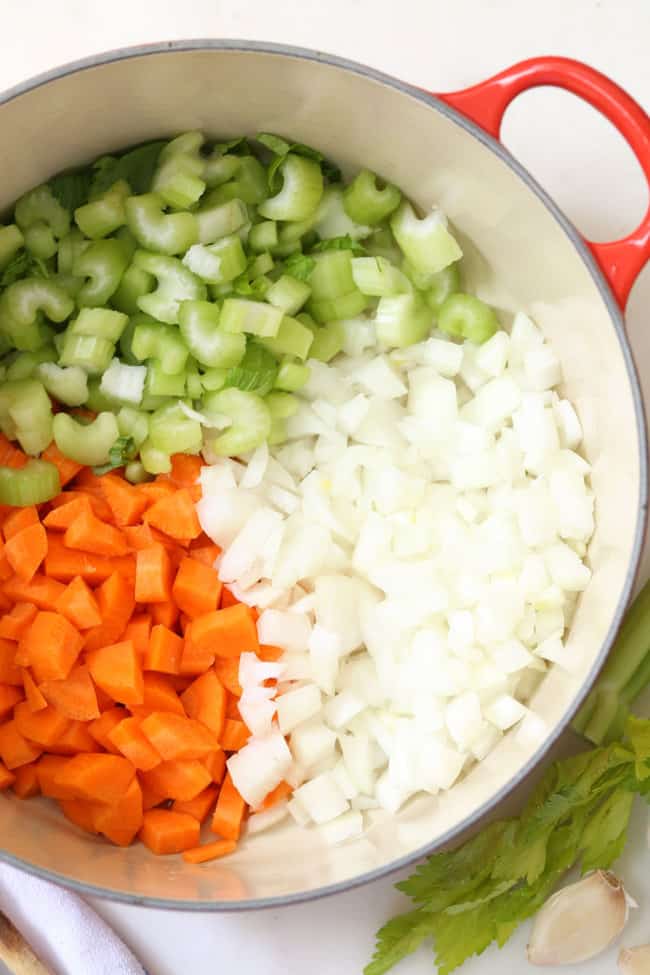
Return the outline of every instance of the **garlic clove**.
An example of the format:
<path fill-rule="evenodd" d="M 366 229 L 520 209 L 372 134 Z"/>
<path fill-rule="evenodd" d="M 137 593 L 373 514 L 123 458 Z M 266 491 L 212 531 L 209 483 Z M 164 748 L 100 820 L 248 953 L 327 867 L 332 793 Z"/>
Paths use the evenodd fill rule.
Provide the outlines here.
<path fill-rule="evenodd" d="M 528 958 L 531 964 L 543 966 L 564 965 L 585 961 L 604 951 L 619 935 L 627 922 L 630 906 L 636 906 L 627 895 L 621 882 L 610 872 L 597 871 L 555 893 L 544 905 L 535 917 L 528 948 Z"/>
<path fill-rule="evenodd" d="M 618 963 L 619 971 L 624 975 L 650 975 L 650 944 L 629 949 L 622 949 L 618 958 Z"/>

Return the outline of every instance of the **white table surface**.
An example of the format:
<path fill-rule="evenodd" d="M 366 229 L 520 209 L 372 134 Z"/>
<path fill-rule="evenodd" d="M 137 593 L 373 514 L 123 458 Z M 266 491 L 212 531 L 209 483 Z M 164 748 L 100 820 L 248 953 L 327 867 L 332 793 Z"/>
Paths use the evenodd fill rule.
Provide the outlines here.
<path fill-rule="evenodd" d="M 650 3 L 646 0 L 426 0 L 130 0 L 6 0 L 2 5 L 0 90 L 60 63 L 119 46 L 176 38 L 221 37 L 267 40 L 317 48 L 355 59 L 432 90 L 453 90 L 480 80 L 521 58 L 546 53 L 585 59 L 616 80 L 650 109 Z M 230 968 L 246 975 L 359 975 L 370 954 L 376 927 L 407 904 L 387 879 L 323 901 L 275 911 L 229 915 L 196 915 L 131 908 L 94 899 L 93 904 L 134 949 L 151 975 L 210 975 Z M 564 93 L 546 90 L 526 94 L 509 110 L 504 140 L 545 186 L 580 229 L 597 239 L 610 239 L 631 229 L 645 207 L 647 193 L 631 153 L 605 121 Z M 628 926 L 623 943 L 650 942 L 650 859 L 646 838 L 647 812 L 639 807 L 621 872 L 642 906 Z M 650 403 L 650 269 L 646 268 L 632 295 L 628 310 L 629 332 Z M 467 975 L 515 975 L 529 970 L 524 955 L 526 932 L 522 930 L 501 953 L 491 951 L 462 968 Z M 425 948 L 397 968 L 398 975 L 423 975 L 432 971 L 431 953 Z M 615 972 L 615 950 L 579 969 L 561 969 L 598 975 Z M 650 551 L 647 547 L 645 576 L 650 570 Z"/>

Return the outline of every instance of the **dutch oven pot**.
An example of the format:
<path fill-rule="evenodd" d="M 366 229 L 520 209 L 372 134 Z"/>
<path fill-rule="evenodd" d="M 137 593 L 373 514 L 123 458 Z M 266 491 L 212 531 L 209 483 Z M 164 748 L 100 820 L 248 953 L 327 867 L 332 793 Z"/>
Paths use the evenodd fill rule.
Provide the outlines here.
<path fill-rule="evenodd" d="M 566 648 L 567 667 L 554 666 L 532 697 L 532 713 L 448 794 L 416 798 L 394 817 L 378 816 L 362 838 L 339 847 L 326 846 L 315 832 L 287 824 L 246 840 L 231 858 L 205 867 L 187 865 L 179 858 L 156 858 L 140 845 L 121 850 L 84 834 L 63 819 L 53 803 L 42 800 L 22 802 L 6 792 L 0 798 L 0 856 L 18 866 L 89 893 L 166 908 L 225 910 L 282 904 L 340 890 L 385 874 L 448 842 L 490 810 L 525 777 L 567 725 L 602 666 L 630 595 L 642 545 L 646 500 L 646 438 L 639 386 L 624 329 L 622 311 L 632 283 L 650 255 L 650 211 L 634 234 L 618 242 L 598 245 L 585 241 L 531 177 L 497 141 L 504 109 L 517 94 L 539 84 L 566 88 L 601 110 L 628 140 L 650 181 L 650 119 L 618 86 L 584 64 L 557 58 L 532 59 L 466 91 L 436 97 L 357 64 L 303 50 L 247 42 L 195 41 L 127 49 L 72 64 L 19 86 L 0 97 L 0 213 L 26 190 L 62 170 L 128 145 L 196 128 L 216 137 L 269 130 L 318 147 L 348 170 L 368 165 L 399 186 L 424 209 L 437 201 L 454 224 L 466 255 L 464 267 L 470 286 L 505 314 L 523 308 L 535 319 L 561 358 L 565 393 L 577 407 L 584 429 L 584 451 L 592 466 L 598 525 L 588 551 L 593 577 L 578 606 Z"/>

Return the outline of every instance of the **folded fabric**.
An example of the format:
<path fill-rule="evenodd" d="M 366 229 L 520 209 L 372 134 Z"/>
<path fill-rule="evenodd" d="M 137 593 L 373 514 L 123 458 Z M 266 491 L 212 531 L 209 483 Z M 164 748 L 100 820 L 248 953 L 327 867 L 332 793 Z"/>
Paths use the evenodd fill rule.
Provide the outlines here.
<path fill-rule="evenodd" d="M 0 909 L 21 933 L 41 961 L 56 975 L 146 975 L 141 965 L 116 934 L 97 913 L 76 894 L 64 888 L 16 869 L 0 862 Z"/>

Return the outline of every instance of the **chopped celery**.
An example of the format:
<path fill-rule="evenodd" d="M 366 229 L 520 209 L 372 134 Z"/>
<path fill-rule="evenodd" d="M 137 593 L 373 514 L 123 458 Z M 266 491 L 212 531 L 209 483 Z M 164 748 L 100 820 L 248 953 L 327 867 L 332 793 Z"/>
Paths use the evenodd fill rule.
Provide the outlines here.
<path fill-rule="evenodd" d="M 302 360 L 306 359 L 313 341 L 313 334 L 312 330 L 295 318 L 285 315 L 281 323 L 276 336 L 267 338 L 260 338 L 260 343 L 270 350 L 276 356 L 290 355 Z"/>
<path fill-rule="evenodd" d="M 233 422 L 224 433 L 205 435 L 208 448 L 215 454 L 224 456 L 244 454 L 260 445 L 268 438 L 271 428 L 271 418 L 269 410 L 263 399 L 255 393 L 235 388 L 227 388 L 213 394 L 211 398 L 211 406 L 214 411 Z"/>
<path fill-rule="evenodd" d="M 187 370 L 186 377 L 186 394 L 189 399 L 195 400 L 200 398 L 203 394 L 203 388 L 200 375 L 197 367 L 195 363 L 193 363 L 192 368 Z"/>
<path fill-rule="evenodd" d="M 170 374 L 164 371 L 159 361 L 155 359 L 149 359 L 146 369 L 146 376 L 145 389 L 147 396 L 182 397 L 186 394 L 185 373 Z"/>
<path fill-rule="evenodd" d="M 287 274 L 284 274 L 268 288 L 265 297 L 270 304 L 281 309 L 287 315 L 295 315 L 303 306 L 311 294 L 311 287 L 305 283 Z"/>
<path fill-rule="evenodd" d="M 396 240 L 406 257 L 418 271 L 435 273 L 441 270 L 462 257 L 462 251 L 457 242 L 447 228 L 445 219 L 439 211 L 433 211 L 423 219 L 418 219 L 409 201 L 403 200 L 390 222 L 391 228 Z"/>
<path fill-rule="evenodd" d="M 118 180 L 100 197 L 76 209 L 74 213 L 75 222 L 84 235 L 91 239 L 98 239 L 106 237 L 126 223 L 125 199 L 130 195 L 130 188 L 126 180 Z"/>
<path fill-rule="evenodd" d="M 240 389 L 254 391 L 264 397 L 273 387 L 278 371 L 278 366 L 274 357 L 263 345 L 251 340 L 247 345 L 245 354 L 241 361 L 238 365 L 227 370 L 222 386 L 235 387 Z M 203 401 L 210 410 L 210 399 L 208 395 Z"/>
<path fill-rule="evenodd" d="M 198 228 L 198 242 L 202 244 L 212 243 L 221 238 L 232 234 L 238 231 L 248 223 L 249 219 L 247 207 L 241 199 L 232 199 L 226 202 L 221 202 L 211 205 L 205 205 L 194 214 Z"/>
<path fill-rule="evenodd" d="M 88 378 L 88 395 L 84 405 L 89 410 L 95 413 L 107 412 L 114 412 L 118 410 L 120 405 L 100 391 L 100 378 L 96 376 Z"/>
<path fill-rule="evenodd" d="M 108 462 L 111 448 L 120 435 L 116 417 L 110 412 L 100 412 L 93 422 L 86 425 L 77 422 L 69 414 L 57 413 L 53 422 L 53 434 L 56 445 L 63 454 L 78 463 L 90 466 L 98 466 Z"/>
<path fill-rule="evenodd" d="M 299 400 L 290 393 L 279 391 L 272 391 L 264 398 L 273 421 L 286 419 L 294 415 L 299 410 Z"/>
<path fill-rule="evenodd" d="M 128 264 L 128 260 L 121 243 L 115 239 L 95 240 L 75 259 L 72 270 L 73 275 L 88 279 L 77 294 L 77 305 L 82 306 L 97 307 L 105 304 L 115 291 Z"/>
<path fill-rule="evenodd" d="M 155 447 L 147 440 L 142 445 L 140 449 L 140 461 L 145 472 L 152 475 L 168 473 L 171 471 L 171 463 L 170 454 Z"/>
<path fill-rule="evenodd" d="M 268 444 L 271 446 L 275 446 L 284 443 L 287 439 L 287 424 L 285 419 L 281 418 L 272 418 L 270 431 L 268 437 Z"/>
<path fill-rule="evenodd" d="M 183 259 L 183 264 L 202 280 L 209 283 L 218 284 L 232 281 L 246 270 L 247 260 L 240 239 L 236 236 L 227 236 L 210 245 L 196 244 L 188 250 Z"/>
<path fill-rule="evenodd" d="M 457 262 L 451 265 L 434 275 L 427 285 L 425 299 L 429 307 L 437 312 L 449 296 L 459 292 L 461 286 L 459 266 Z"/>
<path fill-rule="evenodd" d="M 185 368 L 189 352 L 178 330 L 170 326 L 147 321 L 142 321 L 136 325 L 131 342 L 131 351 L 136 360 L 141 362 L 152 358 L 158 360 L 163 371 L 169 374 L 178 374 Z"/>
<path fill-rule="evenodd" d="M 216 305 L 206 301 L 186 301 L 181 304 L 179 311 L 179 329 L 190 351 L 197 361 L 204 366 L 226 368 L 237 365 L 244 355 L 246 347 L 245 335 L 238 333 L 229 333 L 219 328 L 220 310 Z"/>
<path fill-rule="evenodd" d="M 0 417 L 3 421 L 3 429 L 12 431 L 12 439 L 17 439 L 25 453 L 35 455 L 41 453 L 52 440 L 52 409 L 50 399 L 41 382 L 32 378 L 6 382 L 0 388 Z"/>
<path fill-rule="evenodd" d="M 90 335 L 77 335 L 68 328 L 64 334 L 63 344 L 58 363 L 62 366 L 79 366 L 91 375 L 100 374 L 106 369 L 114 354 L 114 343 L 107 339 Z"/>
<path fill-rule="evenodd" d="M 120 311 L 128 315 L 136 315 L 139 310 L 138 299 L 143 296 L 149 294 L 154 290 L 156 281 L 154 276 L 135 266 L 130 266 L 125 270 L 118 287 L 111 298 L 111 304 Z"/>
<path fill-rule="evenodd" d="M 274 268 L 274 261 L 270 254 L 265 252 L 260 254 L 252 260 L 247 270 L 247 274 L 251 280 L 268 273 Z"/>
<path fill-rule="evenodd" d="M 7 287 L 0 300 L 0 321 L 8 320 L 9 326 L 13 325 L 19 328 L 28 328 L 36 323 L 40 311 L 51 321 L 61 323 L 74 311 L 74 303 L 62 287 L 52 280 L 34 277 L 29 277 L 14 282 Z"/>
<path fill-rule="evenodd" d="M 357 257 L 352 259 L 351 263 L 353 280 L 356 286 L 365 296 L 388 297 L 403 293 L 407 293 L 412 290 L 411 284 L 405 274 L 396 267 L 389 261 L 379 255 L 371 257 Z"/>
<path fill-rule="evenodd" d="M 196 453 L 201 449 L 203 437 L 201 425 L 198 421 L 190 418 L 184 413 L 179 404 L 175 402 L 164 406 L 156 410 L 149 418 L 149 443 L 153 448 L 170 454 L 179 452 Z"/>
<path fill-rule="evenodd" d="M 223 183 L 206 195 L 206 203 L 222 203 L 230 200 L 237 199 L 253 206 L 264 201 L 268 194 L 268 187 L 265 169 L 254 156 L 238 156 L 239 164 L 233 179 Z"/>
<path fill-rule="evenodd" d="M 137 251 L 133 258 L 134 265 L 156 277 L 158 283 L 156 290 L 137 299 L 139 308 L 159 321 L 169 324 L 178 324 L 178 308 L 182 301 L 189 299 L 206 299 L 206 286 L 176 258 Z"/>
<path fill-rule="evenodd" d="M 5 374 L 3 378 L 10 380 L 18 380 L 32 377 L 37 372 L 38 368 L 41 363 L 53 363 L 57 361 L 58 355 L 55 346 L 48 345 L 34 351 L 20 352 L 7 361 L 7 365 Z"/>
<path fill-rule="evenodd" d="M 49 226 L 55 237 L 60 238 L 66 235 L 70 227 L 70 215 L 54 196 L 49 186 L 43 184 L 33 189 L 24 195 L 16 202 L 14 213 L 16 223 L 23 232 L 28 228 L 37 223 L 44 222 Z"/>
<path fill-rule="evenodd" d="M 455 337 L 462 337 L 476 344 L 481 344 L 489 339 L 499 328 L 499 322 L 492 308 L 474 296 L 461 293 L 457 293 L 449 296 L 439 309 L 437 325 L 440 330 Z"/>
<path fill-rule="evenodd" d="M 211 156 L 205 159 L 204 173 L 203 177 L 208 187 L 212 188 L 233 179 L 239 168 L 239 158 L 235 155 L 221 154 L 217 148 Z"/>
<path fill-rule="evenodd" d="M 132 407 L 127 406 L 123 406 L 117 414 L 117 418 L 119 433 L 121 437 L 130 437 L 138 448 L 145 441 L 148 435 L 149 424 L 147 414 Z"/>
<path fill-rule="evenodd" d="M 204 390 L 209 391 L 215 391 L 221 389 L 225 386 L 228 370 L 223 368 L 210 368 L 201 374 L 201 384 Z"/>
<path fill-rule="evenodd" d="M 126 480 L 133 484 L 137 484 L 144 483 L 150 480 L 151 478 L 141 461 L 131 461 L 126 465 L 124 473 Z"/>
<path fill-rule="evenodd" d="M 157 254 L 171 256 L 183 253 L 199 239 L 199 222 L 196 215 L 186 212 L 168 214 L 164 212 L 165 202 L 158 194 L 148 193 L 128 198 L 125 205 L 128 227 L 141 246 Z"/>
<path fill-rule="evenodd" d="M 69 329 L 73 334 L 81 335 L 94 336 L 116 342 L 121 336 L 128 322 L 128 318 L 126 314 L 109 309 L 101 308 L 82 308 L 75 320 L 70 323 Z"/>
<path fill-rule="evenodd" d="M 85 238 L 81 232 L 77 227 L 73 227 L 59 242 L 57 256 L 57 269 L 59 273 L 72 274 L 73 267 L 76 260 L 90 244 L 89 240 Z"/>
<path fill-rule="evenodd" d="M 357 223 L 349 216 L 344 207 L 343 192 L 339 185 L 328 186 L 324 193 L 314 219 L 313 226 L 319 237 L 323 240 L 348 236 L 351 240 L 355 241 L 367 238 L 372 232 L 372 227 Z"/>
<path fill-rule="evenodd" d="M 274 221 L 262 221 L 251 228 L 248 237 L 248 243 L 251 249 L 256 252 L 263 252 L 269 250 L 278 244 L 278 224 Z"/>
<path fill-rule="evenodd" d="M 0 504 L 21 507 L 35 505 L 48 501 L 61 492 L 60 476 L 57 468 L 54 464 L 41 460 L 30 460 L 22 469 L 16 469 L 0 466 Z"/>
<path fill-rule="evenodd" d="M 368 299 L 357 289 L 348 294 L 329 299 L 324 299 L 316 301 L 310 299 L 308 310 L 315 320 L 322 324 L 334 321 L 352 318 L 364 311 L 368 304 Z"/>
<path fill-rule="evenodd" d="M 352 252 L 348 250 L 334 250 L 312 256 L 315 265 L 309 276 L 308 282 L 312 292 L 312 301 L 317 301 L 334 298 L 351 293 L 356 289 L 352 271 Z"/>
<path fill-rule="evenodd" d="M 329 362 L 343 349 L 344 341 L 344 332 L 343 327 L 339 321 L 331 321 L 326 326 L 313 326 L 313 341 L 309 350 L 309 358 L 318 360 L 324 362 Z"/>
<path fill-rule="evenodd" d="M 101 378 L 100 387 L 100 392 L 117 402 L 133 406 L 139 405 L 143 394 L 145 379 L 147 375 L 147 367 L 124 364 L 117 358 L 113 359 Z"/>
<path fill-rule="evenodd" d="M 418 294 L 413 293 L 381 298 L 377 307 L 374 319 L 377 335 L 382 344 L 386 346 L 399 348 L 411 345 L 423 340 L 429 333 L 433 325 L 432 314 Z"/>
<path fill-rule="evenodd" d="M 35 257 L 45 261 L 57 254 L 58 244 L 50 227 L 44 223 L 36 223 L 24 231 L 24 245 L 27 251 Z"/>
<path fill-rule="evenodd" d="M 10 224 L 5 226 L 0 226 L 0 269 L 4 268 L 24 244 L 24 235 L 16 224 Z"/>
<path fill-rule="evenodd" d="M 78 366 L 61 367 L 54 362 L 48 361 L 40 364 L 36 370 L 36 374 L 49 394 L 53 396 L 60 402 L 70 406 L 78 406 L 86 402 L 88 395 L 88 382 L 86 372 Z"/>
<path fill-rule="evenodd" d="M 162 196 L 167 205 L 177 210 L 185 210 L 198 201 L 207 187 L 203 177 L 205 162 L 200 153 L 204 138 L 201 132 L 192 131 L 181 135 L 170 141 L 161 151 L 152 185 L 152 190 Z"/>
<path fill-rule="evenodd" d="M 310 376 L 310 371 L 309 367 L 301 363 L 295 362 L 288 357 L 281 362 L 275 384 L 275 389 L 290 392 L 294 392 L 306 384 Z"/>
<path fill-rule="evenodd" d="M 276 195 L 259 204 L 258 211 L 260 215 L 270 220 L 301 221 L 311 216 L 316 210 L 323 194 L 323 178 L 320 165 L 313 160 L 289 152 L 283 159 L 279 170 L 282 176 L 282 187 Z"/>
<path fill-rule="evenodd" d="M 399 205 L 401 201 L 401 193 L 397 187 L 389 183 L 379 187 L 377 175 L 368 169 L 360 171 L 352 182 L 345 190 L 343 194 L 343 204 L 349 217 L 359 224 L 365 224 L 374 226 L 380 223 L 390 215 Z"/>
<path fill-rule="evenodd" d="M 263 337 L 273 337 L 277 334 L 284 316 L 282 311 L 265 303 L 232 298 L 228 298 L 224 302 L 221 313 L 220 323 L 225 332 L 234 333 L 244 332 Z"/>

